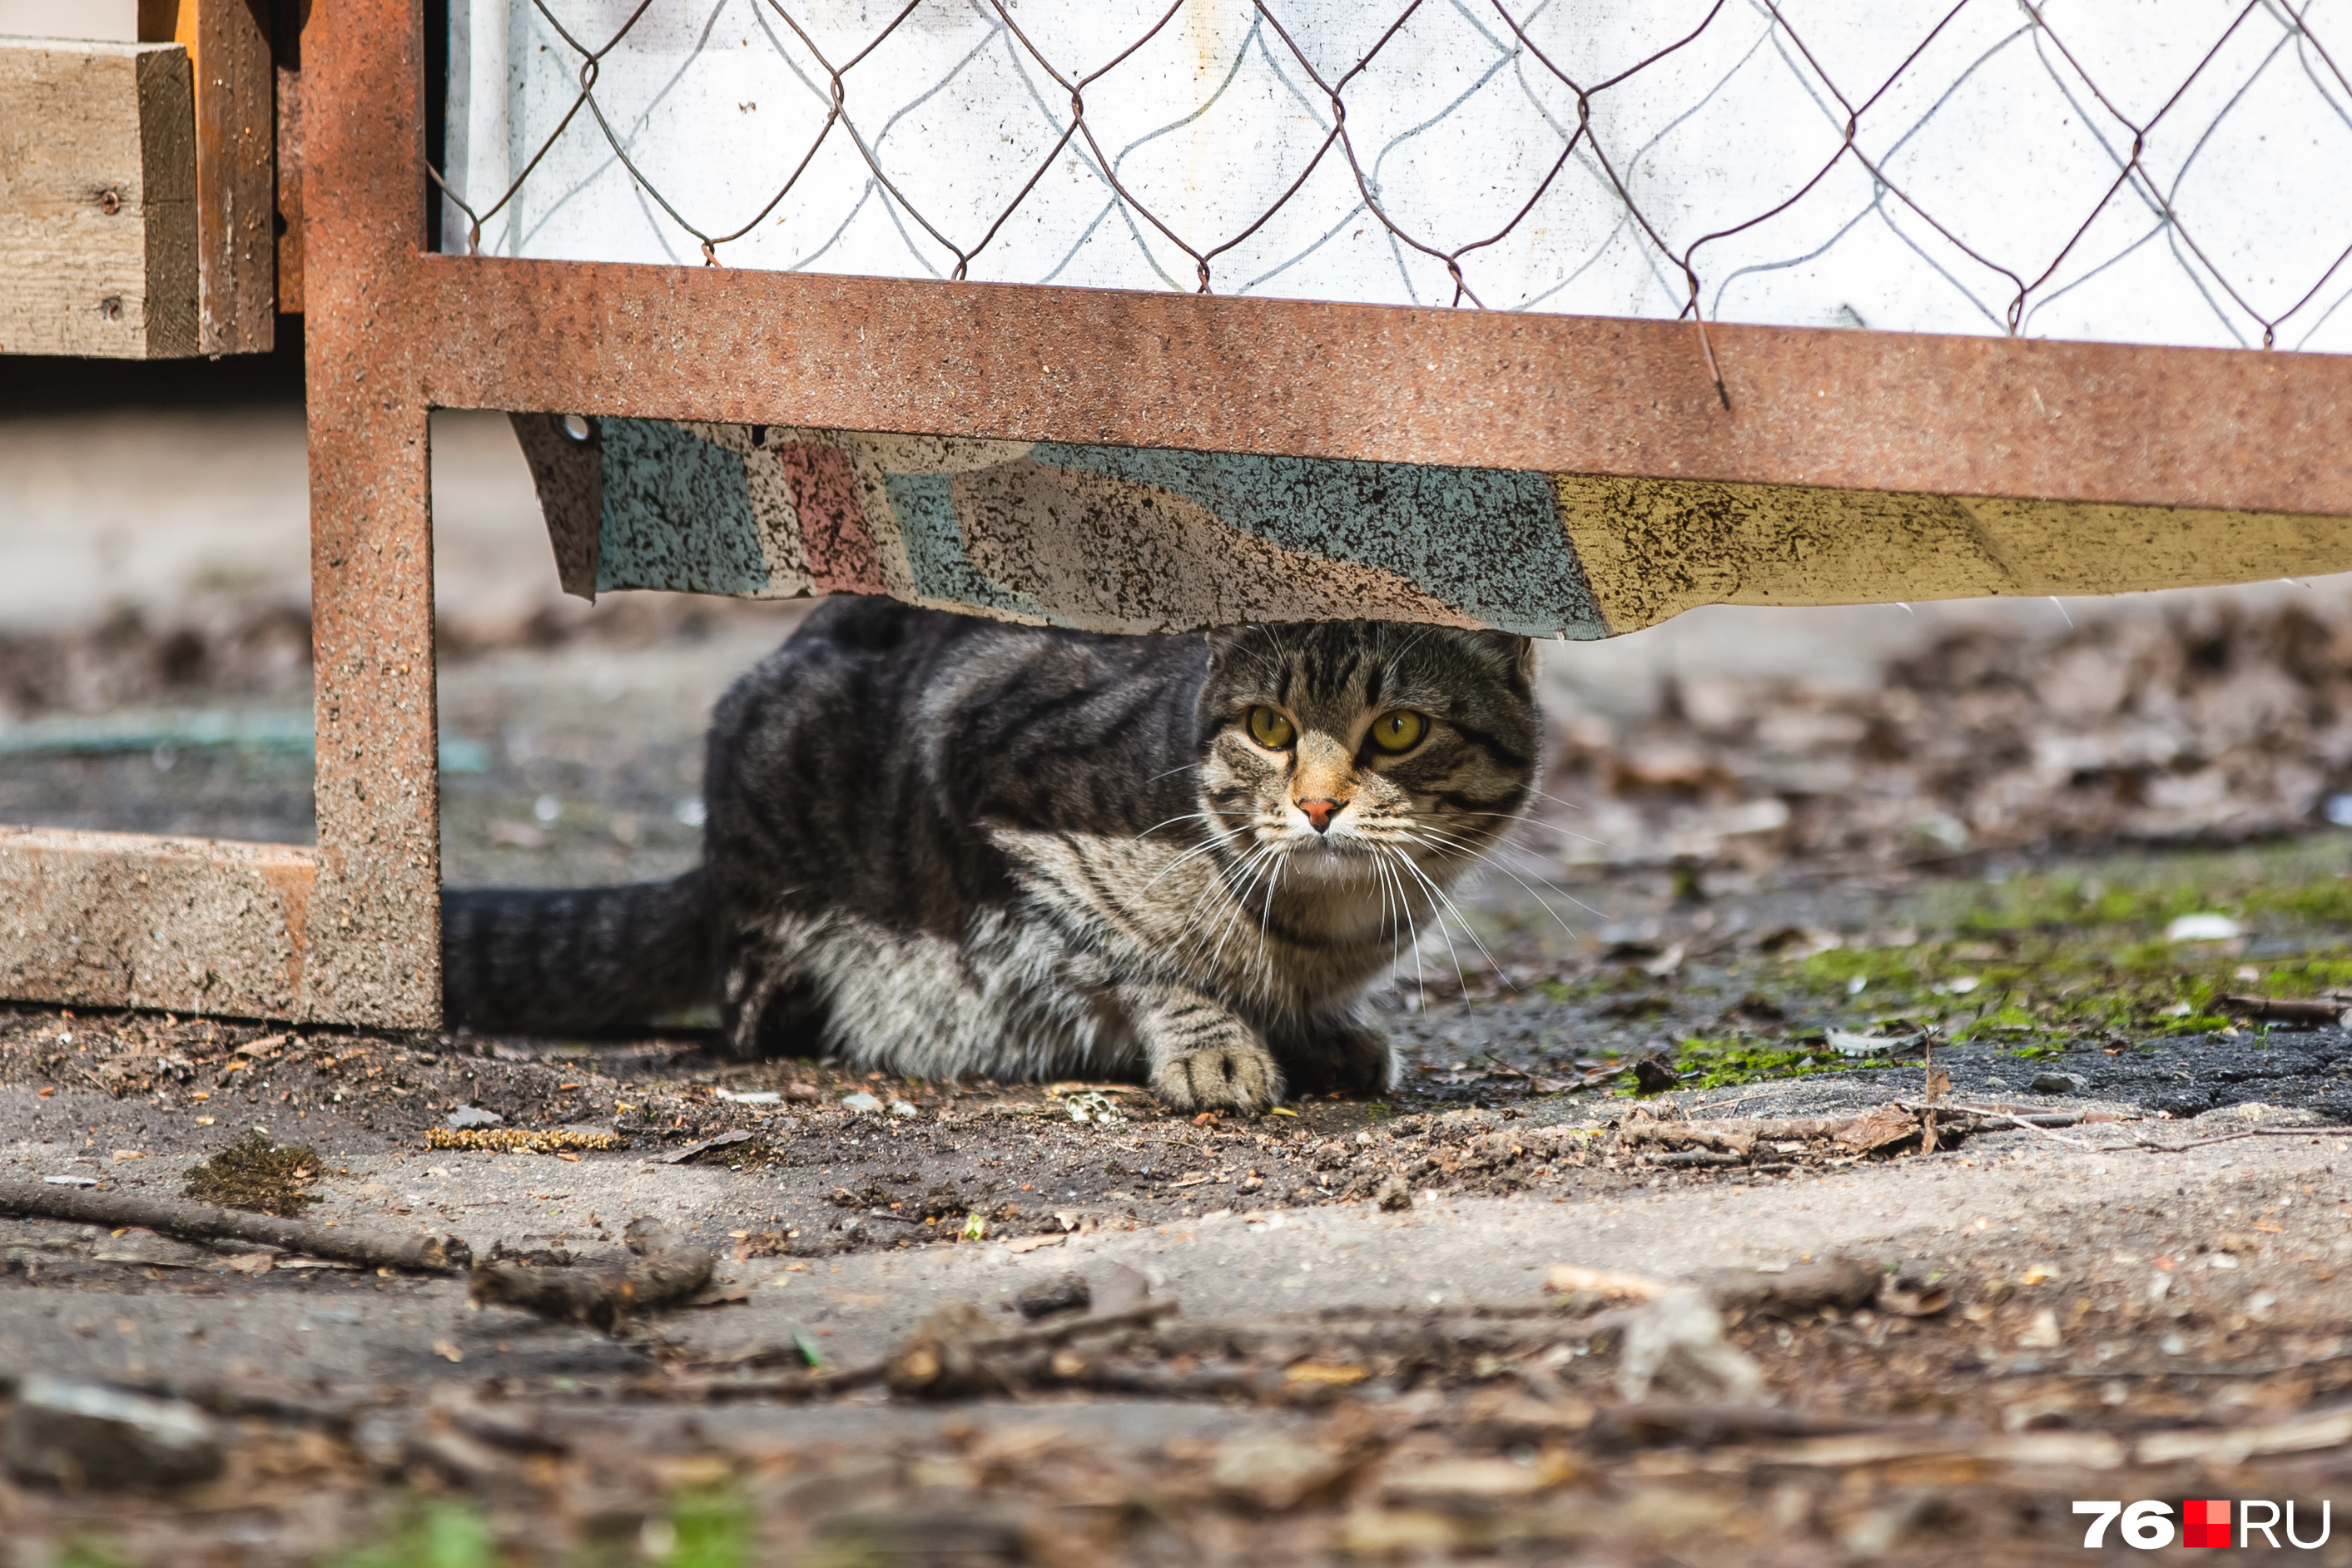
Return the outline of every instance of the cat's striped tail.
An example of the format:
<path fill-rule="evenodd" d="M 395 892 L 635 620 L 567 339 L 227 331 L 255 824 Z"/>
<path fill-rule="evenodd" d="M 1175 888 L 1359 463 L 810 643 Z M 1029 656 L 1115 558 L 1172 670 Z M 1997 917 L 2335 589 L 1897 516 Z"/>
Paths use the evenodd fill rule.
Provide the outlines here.
<path fill-rule="evenodd" d="M 445 1023 L 451 1027 L 535 1033 L 603 1033 L 628 1028 L 715 1001 L 711 934 L 704 877 L 698 868 L 669 881 L 577 889 L 452 888 L 443 894 L 443 978 Z"/>

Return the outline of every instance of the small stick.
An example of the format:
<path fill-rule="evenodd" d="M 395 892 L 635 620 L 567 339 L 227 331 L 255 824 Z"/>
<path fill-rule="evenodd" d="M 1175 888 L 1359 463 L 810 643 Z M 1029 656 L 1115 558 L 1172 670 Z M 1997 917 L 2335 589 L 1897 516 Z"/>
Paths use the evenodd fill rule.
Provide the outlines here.
<path fill-rule="evenodd" d="M 670 1377 L 641 1379 L 630 1386 L 635 1397 L 663 1399 L 700 1398 L 714 1402 L 751 1398 L 798 1400 L 816 1399 L 881 1382 L 891 1364 L 887 1361 L 876 1361 L 833 1371 L 817 1371 L 793 1377 L 745 1378 L 712 1378 Z"/>
<path fill-rule="evenodd" d="M 2084 1140 L 2066 1136 L 2020 1115 L 1990 1108 L 1958 1105 L 1949 1108 L 1965 1113 L 1990 1119 L 1997 1122 L 2007 1122 L 2074 1147 L 2088 1150 L 2095 1150 L 2102 1147 Z M 1906 1110 L 1934 1109 L 1906 1105 Z"/>
<path fill-rule="evenodd" d="M 709 1250 L 683 1240 L 658 1222 L 642 1216 L 628 1223 L 624 1242 L 635 1256 L 621 1267 L 573 1266 L 538 1267 L 505 1262 L 482 1262 L 474 1268 L 468 1288 L 468 1305 L 477 1308 L 486 1303 L 509 1305 L 542 1317 L 580 1321 L 610 1334 L 630 1317 L 665 1307 L 698 1292 L 709 1281 L 716 1261 Z"/>
<path fill-rule="evenodd" d="M 1937 1151 L 1937 1117 L 1936 1106 L 1939 1092 L 1932 1054 L 1933 1033 L 1922 1036 L 1924 1092 L 1927 1107 L 1923 1115 L 1921 1153 L 1931 1154 Z"/>
<path fill-rule="evenodd" d="M 194 1241 L 240 1240 L 338 1261 L 423 1273 L 451 1273 L 466 1269 L 472 1262 L 469 1247 L 458 1237 L 374 1235 L 183 1200 L 145 1197 L 124 1191 L 96 1192 L 26 1183 L 0 1183 L 0 1215 L 44 1217 L 115 1228 L 141 1227 Z"/>
<path fill-rule="evenodd" d="M 2259 1137 L 2335 1137 L 2352 1136 L 2352 1127 L 2281 1127 L 2248 1129 L 2179 1144 L 2165 1144 L 2144 1139 L 2136 1139 L 2133 1146 L 2154 1152 L 2177 1152 L 2216 1144 Z"/>
<path fill-rule="evenodd" d="M 1159 1318 L 1177 1314 L 1181 1304 L 1173 1298 L 1148 1301 L 1137 1307 L 1102 1314 L 1089 1314 L 991 1338 L 970 1340 L 969 1348 L 977 1354 L 995 1354 L 1016 1350 L 1058 1346 L 1080 1336 L 1137 1326 L 1148 1326 Z M 734 1366 L 767 1364 L 801 1360 L 802 1352 L 796 1345 L 739 1352 L 719 1364 Z M 684 1369 L 688 1373 L 703 1371 L 715 1363 L 690 1363 Z M 798 1387 L 809 1383 L 809 1379 L 781 1380 L 790 1386 Z"/>

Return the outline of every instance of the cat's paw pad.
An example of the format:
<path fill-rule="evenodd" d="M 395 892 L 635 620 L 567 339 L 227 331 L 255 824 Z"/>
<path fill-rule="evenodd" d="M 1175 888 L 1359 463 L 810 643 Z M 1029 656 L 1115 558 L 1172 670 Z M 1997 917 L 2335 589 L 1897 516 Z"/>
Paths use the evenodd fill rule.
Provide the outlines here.
<path fill-rule="evenodd" d="M 1283 1076 L 1271 1056 L 1254 1042 L 1207 1047 L 1171 1058 L 1158 1066 L 1152 1075 L 1152 1089 L 1163 1100 L 1179 1110 L 1231 1109 L 1252 1111 L 1262 1110 L 1281 1098 Z"/>

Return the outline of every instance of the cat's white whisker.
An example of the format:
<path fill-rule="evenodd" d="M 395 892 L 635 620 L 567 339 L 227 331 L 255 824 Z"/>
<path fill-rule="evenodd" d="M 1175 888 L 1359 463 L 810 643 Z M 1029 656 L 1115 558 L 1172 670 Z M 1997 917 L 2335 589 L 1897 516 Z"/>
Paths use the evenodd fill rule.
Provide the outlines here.
<path fill-rule="evenodd" d="M 1445 944 L 1449 960 L 1455 968 L 1457 982 L 1466 994 L 1468 983 L 1456 949 L 1444 927 L 1441 911 L 1433 904 L 1430 911 L 1436 916 L 1434 930 Z M 1397 876 L 1399 888 L 1410 918 L 1412 907 L 1410 890 L 1397 867 L 1411 869 L 1409 859 L 1402 851 L 1391 848 L 1387 854 L 1392 862 L 1391 874 Z M 1412 925 L 1412 944 L 1411 950 L 1415 958 L 1417 984 L 1422 941 L 1415 920 Z"/>
<path fill-rule="evenodd" d="M 1465 849 L 1475 863 L 1490 866 L 1510 876 L 1531 893 L 1535 890 L 1497 858 L 1509 847 L 1507 839 L 1496 839 L 1482 849 Z M 1605 920 L 1606 914 L 1563 889 L 1549 879 L 1538 876 L 1537 879 L 1551 891 L 1599 919 Z M 1443 837 L 1438 830 L 1425 827 L 1414 830 L 1435 837 Z"/>
<path fill-rule="evenodd" d="M 1465 913 L 1448 893 L 1407 857 L 1400 857 L 1400 861 L 1426 885 L 1443 909 L 1449 911 L 1463 927 L 1465 934 L 1490 965 L 1499 974 L 1501 966 L 1481 939 Z M 1444 928 L 1441 915 L 1440 931 Z"/>
<path fill-rule="evenodd" d="M 1203 811 L 1182 814 L 1169 817 L 1139 831 L 1133 837 L 1139 840 L 1160 828 L 1179 822 L 1201 820 L 1211 821 L 1215 819 L 1213 813 Z"/>
<path fill-rule="evenodd" d="M 1467 851 L 1474 863 L 1497 870 L 1508 877 L 1538 903 L 1572 940 L 1579 935 L 1574 930 L 1528 881 L 1495 857 L 1495 852 L 1490 850 Z M 1598 917 L 1600 912 L 1574 899 L 1572 895 L 1560 894 Z"/>
<path fill-rule="evenodd" d="M 1565 837 L 1601 847 L 1616 847 L 1611 841 L 1570 830 L 1538 817 L 1521 814 L 1503 813 L 1455 812 L 1458 816 L 1486 816 L 1502 817 L 1524 826 L 1540 828 Z"/>
<path fill-rule="evenodd" d="M 1227 834 L 1222 836 L 1213 835 L 1209 839 L 1179 856 L 1165 866 L 1146 883 L 1144 890 L 1149 891 L 1163 878 L 1199 856 L 1209 853 L 1230 843 L 1238 835 Z"/>
<path fill-rule="evenodd" d="M 1234 903 L 1236 915 L 1249 915 L 1258 926 L 1262 945 L 1264 935 L 1264 915 L 1249 910 L 1247 903 L 1248 895 L 1264 873 L 1269 858 L 1278 873 L 1280 863 L 1287 857 L 1281 855 L 1278 846 L 1268 847 L 1261 852 L 1248 880 L 1234 897 Z M 1229 920 L 1214 951 L 1209 960 L 1210 968 L 1215 969 L 1234 924 Z"/>
<path fill-rule="evenodd" d="M 1226 879 L 1226 868 L 1220 866 L 1214 875 L 1208 878 L 1194 900 L 1191 914 L 1176 934 L 1176 941 L 1181 942 L 1202 910 L 1221 890 L 1230 894 L 1230 886 Z M 1267 851 L 1263 846 L 1255 848 L 1241 861 L 1242 868 L 1245 869 Z"/>

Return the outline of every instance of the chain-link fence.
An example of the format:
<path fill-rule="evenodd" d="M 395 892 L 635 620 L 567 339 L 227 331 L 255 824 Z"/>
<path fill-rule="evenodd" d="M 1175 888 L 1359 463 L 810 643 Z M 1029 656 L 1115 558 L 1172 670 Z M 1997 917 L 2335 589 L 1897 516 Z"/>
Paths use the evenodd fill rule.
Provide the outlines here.
<path fill-rule="evenodd" d="M 667 262 L 1641 316 L 2352 352 L 2352 26 L 2321 0 L 453 0 L 443 225 L 447 249 L 541 258 Z"/>

